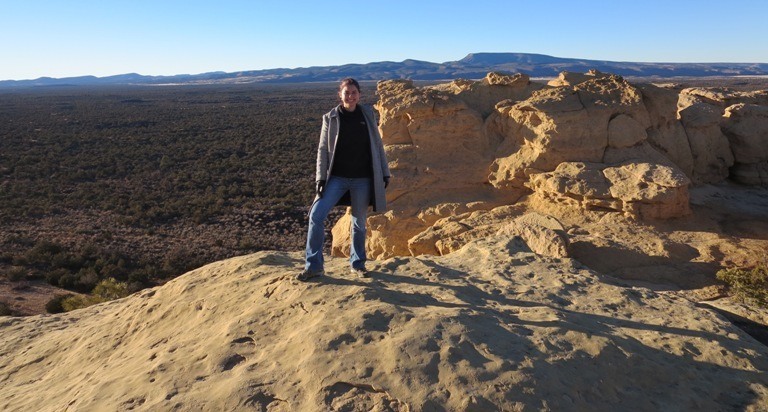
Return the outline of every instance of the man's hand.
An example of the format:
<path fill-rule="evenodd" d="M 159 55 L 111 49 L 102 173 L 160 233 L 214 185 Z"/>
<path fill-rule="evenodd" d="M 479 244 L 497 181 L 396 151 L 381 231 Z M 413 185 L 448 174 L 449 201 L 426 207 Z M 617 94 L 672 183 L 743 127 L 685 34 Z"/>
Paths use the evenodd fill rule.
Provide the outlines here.
<path fill-rule="evenodd" d="M 325 185 L 326 185 L 326 180 L 320 180 L 316 182 L 316 192 L 317 196 L 322 197 Z"/>

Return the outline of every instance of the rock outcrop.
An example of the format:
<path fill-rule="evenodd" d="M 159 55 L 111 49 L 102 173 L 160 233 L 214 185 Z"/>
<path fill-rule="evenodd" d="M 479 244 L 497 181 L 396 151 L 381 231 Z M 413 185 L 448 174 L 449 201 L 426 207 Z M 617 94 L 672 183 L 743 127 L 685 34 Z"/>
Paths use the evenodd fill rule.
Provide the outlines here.
<path fill-rule="evenodd" d="M 689 193 L 691 185 L 716 184 L 729 178 L 743 184 L 768 186 L 768 93 L 696 88 L 682 89 L 676 85 L 632 84 L 619 76 L 594 71 L 584 74 L 564 73 L 546 85 L 533 82 L 526 76 L 492 73 L 480 81 L 460 80 L 433 86 L 417 87 L 406 79 L 378 83 L 380 127 L 394 178 L 388 194 L 391 211 L 369 218 L 368 250 L 372 259 L 398 255 L 441 254 L 455 250 L 470 240 L 492 234 L 517 216 L 498 212 L 507 206 L 526 201 L 529 208 L 549 209 L 553 205 L 578 213 L 583 210 L 618 214 L 637 219 L 675 219 L 690 214 Z M 347 219 L 343 219 L 334 230 L 333 253 L 338 256 L 348 253 Z"/>
<path fill-rule="evenodd" d="M 768 128 L 764 125 L 768 124 L 768 105 L 738 103 L 725 108 L 723 132 L 728 139 L 734 156 L 734 165 L 730 170 L 730 174 L 734 180 L 750 185 L 768 186 Z"/>
<path fill-rule="evenodd" d="M 351 278 L 344 259 L 328 259 L 325 277 L 303 284 L 292 279 L 302 261 L 302 253 L 262 252 L 207 265 L 158 287 L 115 301 L 64 314 L 21 318 L 0 317 L 0 409 L 11 411 L 166 411 L 353 411 L 632 410 L 765 410 L 768 400 L 768 348 L 713 311 L 697 305 L 675 293 L 618 285 L 571 259 L 542 256 L 532 252 L 515 234 L 522 233 L 531 245 L 538 229 L 560 230 L 557 222 L 541 216 L 521 217 L 502 234 L 475 241 L 444 257 L 399 257 L 371 263 L 371 279 Z"/>

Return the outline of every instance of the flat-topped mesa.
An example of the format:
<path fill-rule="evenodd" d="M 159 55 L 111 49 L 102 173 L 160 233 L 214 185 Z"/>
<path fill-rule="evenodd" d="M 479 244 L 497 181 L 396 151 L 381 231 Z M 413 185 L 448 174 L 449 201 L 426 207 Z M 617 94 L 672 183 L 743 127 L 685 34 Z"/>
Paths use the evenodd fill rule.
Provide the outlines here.
<path fill-rule="evenodd" d="M 691 184 L 717 183 L 729 178 L 741 183 L 768 186 L 768 93 L 696 88 L 684 89 L 674 85 L 632 84 L 620 76 L 592 71 L 586 74 L 562 73 L 559 78 L 546 84 L 531 81 L 528 76 L 493 73 L 478 81 L 459 79 L 449 83 L 420 87 L 407 80 L 382 81 L 378 84 L 380 128 L 394 178 L 388 192 L 390 212 L 369 217 L 368 250 L 372 258 L 428 253 L 445 254 L 473 239 L 494 233 L 504 222 L 526 213 L 523 207 L 496 213 L 494 209 L 516 204 L 521 198 L 529 209 L 546 204 L 545 211 L 553 207 L 576 211 L 614 212 L 642 219 L 670 219 L 690 214 L 688 189 Z M 348 218 L 341 220 L 334 231 L 334 255 L 346 254 Z M 453 236 L 450 241 L 438 236 Z"/>

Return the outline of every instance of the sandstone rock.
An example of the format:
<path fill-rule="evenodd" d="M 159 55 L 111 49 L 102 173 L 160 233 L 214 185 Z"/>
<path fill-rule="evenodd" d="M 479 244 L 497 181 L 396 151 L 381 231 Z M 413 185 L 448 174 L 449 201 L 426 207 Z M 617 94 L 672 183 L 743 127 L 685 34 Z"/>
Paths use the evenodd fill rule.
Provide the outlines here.
<path fill-rule="evenodd" d="M 646 140 L 647 134 L 644 127 L 638 122 L 631 117 L 624 114 L 620 114 L 609 121 L 608 130 L 608 147 L 613 148 L 621 148 L 630 147 Z"/>
<path fill-rule="evenodd" d="M 547 83 L 548 86 L 556 87 L 565 86 L 573 86 L 596 78 L 607 77 L 608 75 L 593 69 L 586 73 L 579 73 L 563 71 L 558 76 L 558 78 L 552 80 Z"/>
<path fill-rule="evenodd" d="M 457 250 L 471 241 L 493 235 L 498 231 L 498 226 L 521 214 L 522 208 L 516 205 L 510 205 L 478 210 L 447 216 L 436 221 L 424 230 L 408 239 L 408 247 L 411 255 L 432 254 L 443 255 Z"/>
<path fill-rule="evenodd" d="M 571 162 L 562 162 L 553 172 L 540 173 L 532 175 L 528 186 L 536 192 L 557 193 L 576 199 L 611 199 L 610 184 L 602 172 L 604 165 L 599 163 Z"/>
<path fill-rule="evenodd" d="M 377 107 L 381 116 L 381 128 L 394 180 L 387 193 L 391 212 L 369 217 L 368 249 L 370 257 L 381 258 L 403 254 L 448 253 L 479 237 L 487 236 L 503 222 L 479 223 L 471 212 L 487 211 L 512 203 L 529 192 L 532 206 L 546 212 L 560 208 L 574 214 L 590 211 L 597 213 L 616 212 L 635 218 L 673 218 L 689 214 L 688 188 L 691 183 L 720 182 L 731 174 L 737 181 L 757 185 L 765 184 L 766 117 L 765 112 L 767 93 L 652 85 L 635 86 L 619 76 L 593 72 L 582 75 L 563 73 L 557 87 L 535 84 L 526 76 L 491 73 L 480 81 L 460 80 L 435 86 L 417 87 L 408 80 L 380 81 Z M 348 217 L 334 231 L 333 254 L 348 254 Z"/>
<path fill-rule="evenodd" d="M 699 101 L 715 105 L 719 105 L 723 106 L 726 105 L 725 101 L 739 95 L 735 95 L 727 89 L 721 88 L 707 88 L 693 87 L 685 89 L 682 91 L 685 96 L 691 97 L 698 101 Z"/>
<path fill-rule="evenodd" d="M 657 150 L 670 160 L 686 174 L 689 178 L 693 176 L 693 157 L 686 132 L 677 115 L 677 105 L 679 97 L 679 90 L 648 84 L 639 86 L 643 96 L 643 100 L 652 125 L 646 130 L 648 137 L 647 141 Z"/>
<path fill-rule="evenodd" d="M 570 161 L 591 162 L 601 162 L 609 143 L 609 131 L 613 132 L 616 147 L 626 147 L 645 139 L 645 130 L 650 124 L 650 119 L 642 103 L 642 93 L 618 76 L 603 76 L 581 83 L 573 89 L 562 87 L 535 92 L 528 100 L 511 105 L 499 104 L 496 108 L 499 117 L 490 117 L 486 122 L 487 128 L 504 138 L 497 150 L 497 157 L 491 165 L 488 179 L 496 188 L 513 187 L 522 187 L 528 177 L 525 170 L 551 171 L 561 163 Z M 618 118 L 612 129 L 608 124 Z"/>
<path fill-rule="evenodd" d="M 725 109 L 722 129 L 730 144 L 735 162 L 743 164 L 759 163 L 768 161 L 768 106 L 738 103 Z"/>
<path fill-rule="evenodd" d="M 383 214 L 369 216 L 367 223 L 366 252 L 369 259 L 382 259 L 394 256 L 406 256 L 411 254 L 408 248 L 408 240 L 412 237 L 425 229 L 425 224 L 415 216 L 415 210 L 391 210 Z M 331 256 L 338 257 L 349 257 L 351 240 L 350 234 L 351 214 L 347 211 L 332 228 L 332 235 Z"/>
<path fill-rule="evenodd" d="M 372 216 L 368 220 L 368 230 L 367 249 L 371 257 L 375 259 L 380 259 L 395 256 L 406 256 L 410 255 L 408 247 L 408 240 L 425 229 L 425 224 L 416 217 L 417 209 L 391 210 L 385 214 Z"/>
<path fill-rule="evenodd" d="M 171 411 L 341 411 L 648 410 L 763 410 L 768 400 L 768 348 L 718 314 L 682 298 L 648 288 L 619 285 L 573 260 L 538 256 L 512 238 L 501 236 L 474 241 L 446 257 L 400 257 L 371 263 L 372 279 L 352 278 L 345 259 L 327 259 L 327 277 L 305 283 L 293 281 L 302 253 L 264 251 L 211 264 L 126 298 L 55 316 L 0 317 L 0 377 L 0 409 L 7 411 Z"/>
<path fill-rule="evenodd" d="M 526 214 L 515 219 L 511 222 L 503 226 L 496 232 L 496 236 L 519 236 L 533 252 L 539 255 L 560 258 L 568 257 L 568 238 L 565 229 L 557 219 L 534 212 Z"/>
<path fill-rule="evenodd" d="M 453 231 L 442 226 L 456 220 L 457 216 L 472 217 L 459 227 L 464 228 L 487 225 L 492 221 L 506 219 L 509 212 L 505 212 L 505 207 L 499 207 L 499 204 L 514 203 L 518 196 L 512 198 L 500 197 L 496 202 L 440 203 L 419 208 L 412 204 L 405 202 L 409 207 L 404 209 L 390 210 L 383 214 L 369 215 L 367 223 L 368 235 L 366 241 L 366 248 L 369 259 L 381 259 L 393 256 L 448 253 L 445 247 L 439 247 L 435 244 L 442 238 L 458 235 L 465 230 Z M 348 210 L 332 228 L 332 238 L 331 255 L 338 257 L 349 257 L 351 215 Z M 479 236 L 467 236 L 465 240 L 458 241 L 450 250 L 455 250 Z M 485 197 L 475 192 L 470 192 L 468 196 L 479 198 Z"/>
<path fill-rule="evenodd" d="M 720 127 L 723 110 L 719 105 L 703 100 L 685 89 L 681 95 L 678 104 L 678 114 L 687 134 L 693 160 L 692 180 L 696 183 L 710 183 L 719 182 L 728 177 L 728 168 L 732 166 L 734 162 L 733 154 L 728 139 L 723 133 Z"/>
<path fill-rule="evenodd" d="M 604 175 L 611 185 L 611 196 L 623 201 L 623 210 L 637 216 L 661 219 L 684 216 L 690 213 L 688 191 L 690 180 L 678 169 L 666 166 L 646 163 L 629 163 L 618 167 L 609 167 L 603 170 Z"/>
<path fill-rule="evenodd" d="M 430 227 L 408 240 L 408 246 L 410 254 L 414 256 L 425 255 L 443 255 L 459 249 L 462 246 L 472 239 L 481 238 L 493 233 L 493 230 L 486 227 L 474 227 L 461 221 L 464 218 L 469 218 L 465 215 L 460 215 L 453 219 L 449 220 Z"/>
<path fill-rule="evenodd" d="M 509 106 L 497 105 L 498 116 L 490 119 L 497 126 L 496 131 L 505 137 L 497 150 L 497 157 L 490 166 L 488 180 L 496 188 L 514 187 L 522 187 L 527 180 L 526 169 L 552 170 L 560 163 L 571 160 L 592 161 L 601 161 L 607 142 L 607 133 L 600 135 L 591 135 L 588 125 L 589 116 L 576 92 L 565 88 L 539 90 L 525 101 Z"/>
<path fill-rule="evenodd" d="M 644 128 L 650 127 L 650 119 L 647 111 L 643 103 L 643 96 L 639 89 L 632 85 L 620 76 L 611 75 L 603 77 L 599 77 L 594 80 L 578 84 L 574 87 L 590 116 L 590 124 L 595 134 L 605 133 L 609 121 L 619 114 L 625 114 L 637 121 Z"/>
<path fill-rule="evenodd" d="M 428 89 L 441 90 L 454 95 L 462 100 L 471 108 L 481 114 L 484 118 L 493 113 L 495 105 L 500 101 L 509 100 L 514 102 L 527 99 L 535 91 L 541 89 L 544 85 L 530 82 L 529 76 L 520 73 L 513 75 L 491 72 L 484 79 L 477 81 L 458 79 L 448 84 L 433 86 Z"/>
<path fill-rule="evenodd" d="M 667 218 L 683 216 L 690 213 L 688 202 L 688 188 L 690 181 L 680 170 L 667 166 L 655 164 L 630 162 L 619 166 L 607 167 L 603 164 L 593 163 L 566 162 L 558 166 L 555 171 L 533 175 L 529 185 L 534 191 L 561 203 L 575 205 L 587 210 L 602 209 L 620 211 L 631 215 L 649 218 Z"/>
<path fill-rule="evenodd" d="M 483 119 L 478 113 L 470 108 L 461 100 L 451 95 L 431 90 L 415 88 L 410 81 L 387 81 L 379 83 L 378 93 L 380 97 L 377 107 L 380 114 L 380 129 L 385 145 L 397 145 L 397 153 L 388 152 L 392 161 L 392 173 L 397 176 L 402 171 L 408 180 L 393 179 L 393 191 L 402 190 L 407 183 L 407 190 L 416 190 L 420 187 L 429 185 L 432 190 L 481 184 L 487 175 L 484 170 L 475 166 L 487 162 L 490 143 L 483 132 Z M 398 157 L 398 153 L 404 153 L 406 157 Z"/>
<path fill-rule="evenodd" d="M 490 85 L 510 86 L 517 87 L 526 87 L 530 84 L 530 80 L 529 76 L 521 73 L 518 73 L 511 75 L 495 72 L 489 72 L 483 80 L 483 83 Z"/>
<path fill-rule="evenodd" d="M 725 88 L 711 87 L 713 88 L 689 88 L 682 91 L 686 95 L 696 97 L 708 103 L 718 105 L 725 107 L 740 103 L 762 105 L 768 105 L 768 90 L 750 91 L 738 91 Z"/>
<path fill-rule="evenodd" d="M 452 202 L 454 203 L 443 203 L 421 210 L 418 215 L 419 220 L 429 225 L 433 224 L 441 219 L 455 216 L 480 210 L 486 210 L 491 209 L 487 202 L 472 202 L 467 204 Z"/>
<path fill-rule="evenodd" d="M 768 162 L 760 162 L 758 163 L 752 163 L 748 164 L 736 163 L 730 170 L 730 177 L 737 182 L 748 185 L 761 186 L 768 186 Z"/>

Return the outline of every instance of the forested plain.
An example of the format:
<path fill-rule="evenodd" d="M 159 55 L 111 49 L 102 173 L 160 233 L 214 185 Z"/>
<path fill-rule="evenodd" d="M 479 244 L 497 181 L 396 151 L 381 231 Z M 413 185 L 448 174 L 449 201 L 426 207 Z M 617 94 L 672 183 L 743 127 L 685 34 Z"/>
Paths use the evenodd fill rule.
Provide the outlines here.
<path fill-rule="evenodd" d="M 0 275 L 13 284 L 22 285 L 44 281 L 59 288 L 87 294 L 101 281 L 111 278 L 128 285 L 130 292 L 155 285 L 207 263 L 264 249 L 302 251 L 306 234 L 306 214 L 313 195 L 315 157 L 322 116 L 338 102 L 335 84 L 252 85 L 215 85 L 34 88 L 0 92 Z M 373 103 L 375 85 L 364 86 L 364 102 Z"/>

